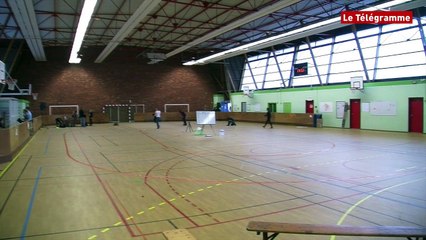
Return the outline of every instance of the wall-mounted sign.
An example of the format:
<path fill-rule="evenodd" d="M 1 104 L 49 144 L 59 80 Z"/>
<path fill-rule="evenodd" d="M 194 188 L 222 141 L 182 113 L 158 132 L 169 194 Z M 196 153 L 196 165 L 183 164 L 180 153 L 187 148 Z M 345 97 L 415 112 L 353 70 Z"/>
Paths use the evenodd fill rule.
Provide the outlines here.
<path fill-rule="evenodd" d="M 300 76 L 307 75 L 308 73 L 308 63 L 300 63 L 298 64 L 294 64 L 294 76 Z"/>

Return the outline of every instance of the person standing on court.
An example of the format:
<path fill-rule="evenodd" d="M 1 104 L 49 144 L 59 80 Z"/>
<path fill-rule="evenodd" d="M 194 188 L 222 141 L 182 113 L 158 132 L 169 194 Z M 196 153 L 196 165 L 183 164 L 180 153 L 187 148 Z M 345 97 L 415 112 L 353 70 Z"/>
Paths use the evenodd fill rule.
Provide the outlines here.
<path fill-rule="evenodd" d="M 186 118 L 186 113 L 184 111 L 180 110 L 179 111 L 180 115 L 181 113 L 181 118 L 183 122 L 183 125 L 186 126 L 187 125 Z"/>
<path fill-rule="evenodd" d="M 86 116 L 83 109 L 80 109 L 79 111 L 79 115 L 80 123 L 81 127 L 85 127 L 87 126 L 86 121 Z"/>
<path fill-rule="evenodd" d="M 77 111 L 74 111 L 72 114 L 71 127 L 75 127 L 77 125 L 78 121 L 78 116 Z"/>
<path fill-rule="evenodd" d="M 157 128 L 158 129 L 160 128 L 160 124 L 159 123 L 161 120 L 161 112 L 160 110 L 156 108 L 154 114 L 154 121 L 156 122 Z"/>
<path fill-rule="evenodd" d="M 93 124 L 93 120 L 94 114 L 93 110 L 90 109 L 89 112 L 89 126 L 92 126 Z"/>
<path fill-rule="evenodd" d="M 273 128 L 271 120 L 272 114 L 270 108 L 267 108 L 267 111 L 265 115 L 263 116 L 266 116 L 266 120 L 264 125 L 263 128 L 265 128 L 265 127 L 268 123 L 270 124 L 270 128 Z"/>

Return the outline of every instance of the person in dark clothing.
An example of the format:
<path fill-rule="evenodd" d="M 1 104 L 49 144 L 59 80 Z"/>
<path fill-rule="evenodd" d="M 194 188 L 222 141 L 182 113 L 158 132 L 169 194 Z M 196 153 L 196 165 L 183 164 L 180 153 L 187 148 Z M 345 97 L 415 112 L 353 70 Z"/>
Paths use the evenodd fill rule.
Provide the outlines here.
<path fill-rule="evenodd" d="M 227 121 L 228 119 L 228 123 L 227 126 L 236 126 L 235 120 L 231 117 L 228 117 Z"/>
<path fill-rule="evenodd" d="M 93 110 L 89 110 L 89 126 L 92 126 L 93 124 L 93 118 L 94 114 Z"/>
<path fill-rule="evenodd" d="M 57 118 L 55 119 L 56 125 L 56 127 L 61 128 L 65 128 L 66 126 L 66 125 L 62 118 Z"/>
<path fill-rule="evenodd" d="M 74 111 L 72 115 L 71 126 L 71 127 L 75 127 L 78 121 L 78 116 L 77 111 Z"/>
<path fill-rule="evenodd" d="M 270 108 L 267 108 L 267 111 L 265 115 L 263 116 L 266 116 L 266 120 L 264 125 L 263 128 L 265 128 L 267 124 L 270 124 L 270 128 L 273 128 L 271 120 L 272 114 Z"/>
<path fill-rule="evenodd" d="M 216 108 L 215 106 L 214 111 L 221 111 L 221 104 L 219 101 L 217 104 L 216 102 Z"/>
<path fill-rule="evenodd" d="M 179 110 L 180 115 L 181 113 L 182 122 L 183 120 L 183 125 L 186 126 L 187 125 L 186 118 L 186 113 L 181 110 Z"/>
<path fill-rule="evenodd" d="M 79 111 L 79 115 L 80 123 L 81 127 L 85 127 L 87 126 L 86 121 L 86 116 L 83 110 L 84 109 L 80 109 Z"/>

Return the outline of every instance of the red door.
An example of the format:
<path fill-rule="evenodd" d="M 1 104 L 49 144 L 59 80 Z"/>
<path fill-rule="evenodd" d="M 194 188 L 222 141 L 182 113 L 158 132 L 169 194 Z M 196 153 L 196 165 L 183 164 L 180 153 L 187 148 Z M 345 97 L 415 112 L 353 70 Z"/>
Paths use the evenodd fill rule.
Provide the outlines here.
<path fill-rule="evenodd" d="M 306 100 L 306 105 L 305 110 L 306 108 L 305 112 L 308 113 L 314 113 L 314 101 L 312 100 Z"/>
<path fill-rule="evenodd" d="M 351 99 L 350 102 L 350 128 L 356 129 L 360 129 L 360 107 L 361 103 L 360 99 Z"/>
<path fill-rule="evenodd" d="M 423 131 L 423 98 L 410 98 L 409 101 L 409 132 L 415 132 L 422 133 Z"/>

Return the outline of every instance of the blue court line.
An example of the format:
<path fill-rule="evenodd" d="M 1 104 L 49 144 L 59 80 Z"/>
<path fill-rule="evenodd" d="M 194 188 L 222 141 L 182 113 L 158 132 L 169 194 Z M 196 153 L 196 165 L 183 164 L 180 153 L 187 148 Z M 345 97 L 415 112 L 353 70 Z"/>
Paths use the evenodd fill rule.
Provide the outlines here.
<path fill-rule="evenodd" d="M 51 140 L 51 135 L 49 134 L 47 142 L 45 146 L 44 153 L 46 155 L 48 151 L 49 144 Z"/>
<path fill-rule="evenodd" d="M 28 207 L 26 216 L 21 235 L 20 240 L 25 239 L 25 237 L 29 221 L 31 214 L 32 209 L 38 185 L 39 180 L 41 175 L 41 171 L 42 169 L 43 168 L 39 167 L 38 172 L 35 183 L 33 189 L 30 202 Z"/>

